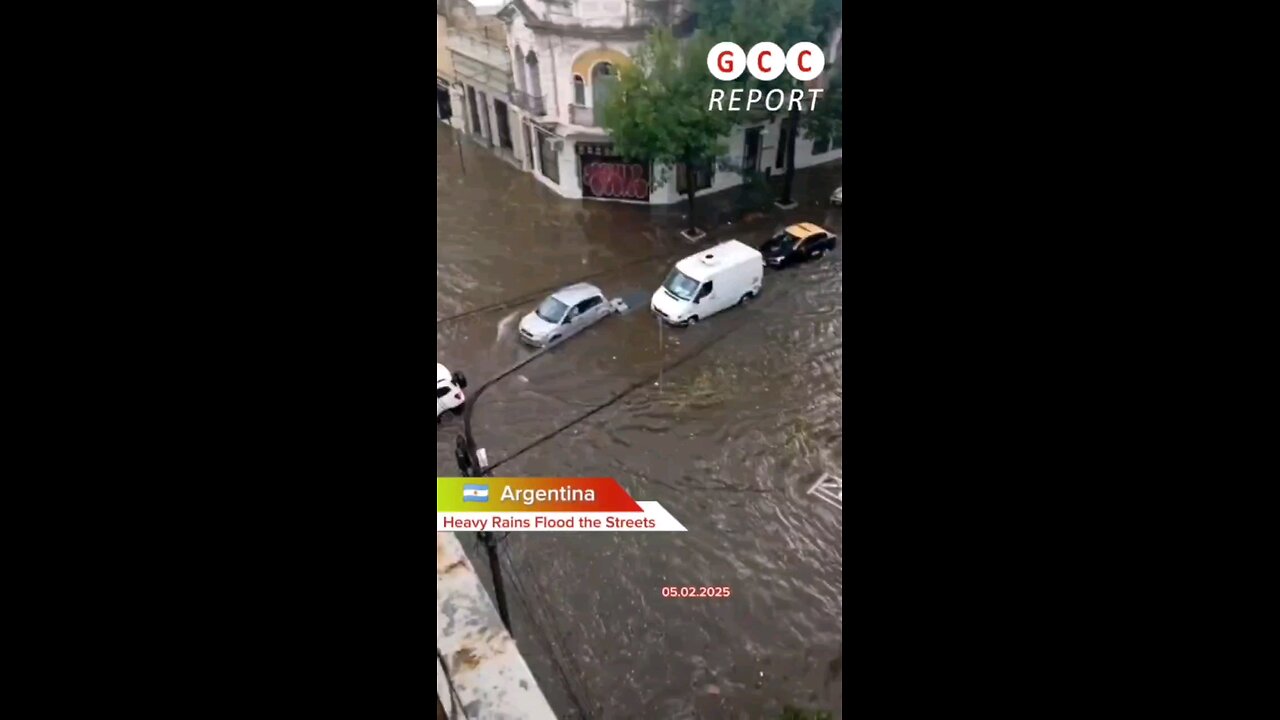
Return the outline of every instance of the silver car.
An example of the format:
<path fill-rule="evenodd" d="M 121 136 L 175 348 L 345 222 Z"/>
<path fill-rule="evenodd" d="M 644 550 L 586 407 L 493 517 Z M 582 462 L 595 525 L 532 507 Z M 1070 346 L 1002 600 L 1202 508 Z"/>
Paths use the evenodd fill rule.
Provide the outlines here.
<path fill-rule="evenodd" d="M 520 322 L 519 331 L 521 340 L 536 347 L 544 347 L 571 337 L 613 313 L 615 309 L 607 300 L 600 289 L 590 284 L 580 283 L 558 290 L 541 303 L 537 309 L 524 317 Z"/>

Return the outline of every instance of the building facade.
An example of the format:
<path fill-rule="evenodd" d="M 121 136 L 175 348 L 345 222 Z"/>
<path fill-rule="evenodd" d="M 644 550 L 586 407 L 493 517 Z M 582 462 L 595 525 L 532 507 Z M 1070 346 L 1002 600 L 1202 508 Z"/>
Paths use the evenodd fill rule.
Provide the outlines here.
<path fill-rule="evenodd" d="M 613 93 L 620 73 L 626 72 L 632 56 L 655 25 L 670 26 L 679 37 L 693 30 L 692 3 L 685 0 L 510 0 L 497 15 L 505 23 L 512 105 L 518 134 L 524 149 L 519 163 L 545 185 L 567 198 L 662 204 L 678 203 L 685 195 L 685 174 L 675 167 L 653 167 L 627 161 L 616 154 L 597 113 Z M 776 118 L 736 129 L 725 141 L 728 150 L 716 167 L 696 174 L 698 196 L 742 185 L 751 173 L 780 173 L 786 168 L 785 118 Z M 802 135 L 796 142 L 796 168 L 802 168 L 842 158 L 842 137 L 827 143 L 816 143 Z M 832 49 L 839 53 L 838 40 Z"/>
<path fill-rule="evenodd" d="M 448 45 L 446 4 L 444 0 L 437 0 L 437 75 L 436 100 L 437 120 L 449 122 L 452 115 L 451 90 L 455 80 L 452 62 L 452 56 L 448 49 Z"/>
<path fill-rule="evenodd" d="M 466 0 L 445 0 L 447 20 L 446 42 L 453 79 L 450 89 L 451 105 L 455 109 L 451 124 L 477 142 L 494 150 L 496 154 L 524 169 L 528 169 L 522 159 L 527 156 L 522 140 L 515 131 L 519 121 L 514 111 L 511 93 L 513 88 L 512 67 L 504 23 L 493 16 L 493 10 L 479 11 Z"/>

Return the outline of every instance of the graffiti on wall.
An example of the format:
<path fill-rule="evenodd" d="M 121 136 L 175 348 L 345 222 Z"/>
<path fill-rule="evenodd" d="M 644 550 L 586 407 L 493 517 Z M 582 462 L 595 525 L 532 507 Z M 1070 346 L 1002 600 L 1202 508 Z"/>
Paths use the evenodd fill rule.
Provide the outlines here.
<path fill-rule="evenodd" d="M 613 149 L 609 144 L 578 144 L 578 151 L 581 161 L 581 173 L 584 196 L 606 199 L 619 199 L 648 202 L 650 195 L 649 173 L 646 165 L 629 161 L 607 154 Z"/>
<path fill-rule="evenodd" d="M 650 195 L 647 174 L 643 166 L 635 163 L 628 164 L 620 162 L 594 162 L 584 165 L 583 175 L 584 181 L 584 194 L 600 198 L 611 198 L 648 201 Z"/>

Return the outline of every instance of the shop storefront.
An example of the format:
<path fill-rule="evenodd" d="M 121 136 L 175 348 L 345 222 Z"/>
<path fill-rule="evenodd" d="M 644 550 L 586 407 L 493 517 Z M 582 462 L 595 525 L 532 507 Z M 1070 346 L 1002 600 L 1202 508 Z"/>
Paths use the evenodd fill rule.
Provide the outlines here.
<path fill-rule="evenodd" d="M 579 161 L 579 176 L 581 180 L 582 196 L 588 198 L 620 200 L 649 203 L 651 191 L 651 173 L 648 164 L 629 161 L 615 154 L 612 144 L 579 142 L 575 145 Z"/>

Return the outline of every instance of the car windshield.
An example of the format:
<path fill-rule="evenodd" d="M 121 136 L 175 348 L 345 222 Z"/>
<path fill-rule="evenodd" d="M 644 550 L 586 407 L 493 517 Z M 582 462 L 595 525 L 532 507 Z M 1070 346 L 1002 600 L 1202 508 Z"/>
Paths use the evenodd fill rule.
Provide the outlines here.
<path fill-rule="evenodd" d="M 692 300 L 698 288 L 699 283 L 685 275 L 678 270 L 673 269 L 663 286 L 669 293 L 678 298 L 687 301 Z"/>
<path fill-rule="evenodd" d="M 551 323 L 560 323 L 569 307 L 553 297 L 548 297 L 539 307 L 536 312 L 539 318 Z"/>
<path fill-rule="evenodd" d="M 778 244 L 779 249 L 786 251 L 792 249 L 795 245 L 797 241 L 797 238 L 789 233 L 784 232 L 774 237 L 773 241 Z"/>

